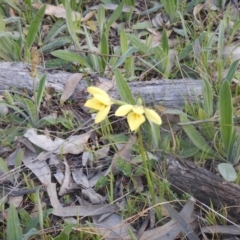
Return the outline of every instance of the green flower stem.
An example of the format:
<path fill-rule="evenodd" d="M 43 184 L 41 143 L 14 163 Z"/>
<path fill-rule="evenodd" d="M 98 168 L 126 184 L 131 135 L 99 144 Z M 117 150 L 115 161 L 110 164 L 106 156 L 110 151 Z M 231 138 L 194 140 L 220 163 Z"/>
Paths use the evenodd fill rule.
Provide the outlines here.
<path fill-rule="evenodd" d="M 111 99 L 114 103 L 114 104 L 122 106 L 122 105 L 126 105 L 128 103 L 125 102 L 113 99 Z"/>
<path fill-rule="evenodd" d="M 150 171 L 148 167 L 146 154 L 145 153 L 144 149 L 142 135 L 140 127 L 138 130 L 138 137 L 140 148 L 140 153 L 142 158 L 144 170 L 145 170 L 145 174 L 147 179 L 147 182 L 152 199 L 154 204 L 156 203 L 156 199 L 154 189 L 151 178 L 149 173 Z"/>

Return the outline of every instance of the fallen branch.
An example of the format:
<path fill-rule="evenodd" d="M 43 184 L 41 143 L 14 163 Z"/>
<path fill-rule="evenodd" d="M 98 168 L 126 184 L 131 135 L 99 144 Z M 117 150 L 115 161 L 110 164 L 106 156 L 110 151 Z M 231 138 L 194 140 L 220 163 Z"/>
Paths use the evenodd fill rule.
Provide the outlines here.
<path fill-rule="evenodd" d="M 129 85 L 135 97 L 136 97 L 140 94 L 145 101 L 146 104 L 153 104 L 162 105 L 169 108 L 176 108 L 180 109 L 184 104 L 185 100 L 189 102 L 194 102 L 202 96 L 202 85 L 201 80 L 184 79 L 174 80 L 163 80 L 140 81 L 134 82 L 130 82 Z M 15 88 L 19 89 L 25 89 L 32 90 L 33 80 L 30 75 L 31 71 L 31 65 L 25 63 L 19 62 L 15 63 L 5 62 L 0 62 L 0 90 Z M 66 81 L 72 74 L 67 72 L 61 71 L 50 71 L 40 67 L 38 68 L 39 78 L 46 73 L 47 74 L 48 86 L 55 89 L 57 92 L 61 92 L 63 89 Z M 74 99 L 78 99 L 87 96 L 83 96 L 83 92 L 87 89 L 87 84 L 86 80 L 82 80 L 77 87 L 75 92 L 72 97 Z M 115 89 L 110 90 L 110 95 L 114 98 L 119 98 L 118 92 L 115 87 Z M 91 84 L 97 84 L 95 81 Z"/>

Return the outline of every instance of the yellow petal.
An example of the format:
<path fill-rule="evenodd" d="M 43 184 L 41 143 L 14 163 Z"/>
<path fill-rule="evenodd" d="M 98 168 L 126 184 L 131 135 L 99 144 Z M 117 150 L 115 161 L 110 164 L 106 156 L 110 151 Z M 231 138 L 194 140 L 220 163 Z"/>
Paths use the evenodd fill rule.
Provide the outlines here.
<path fill-rule="evenodd" d="M 110 106 L 108 106 L 98 112 L 95 118 L 95 123 L 98 123 L 104 120 L 104 118 L 105 120 L 110 110 Z"/>
<path fill-rule="evenodd" d="M 132 112 L 128 114 L 127 119 L 129 126 L 131 130 L 132 131 L 133 131 L 137 130 L 140 126 L 141 124 L 145 122 L 145 117 L 143 115 L 134 113 L 135 112 Z"/>
<path fill-rule="evenodd" d="M 99 101 L 95 98 L 90 98 L 92 99 L 87 100 L 85 104 L 83 105 L 86 107 L 96 110 L 101 110 L 105 108 L 106 107 L 103 103 Z"/>
<path fill-rule="evenodd" d="M 98 94 L 95 94 L 94 97 L 95 98 L 99 101 L 108 106 L 112 105 L 113 103 L 108 95 L 107 96 Z"/>
<path fill-rule="evenodd" d="M 160 117 L 155 111 L 151 109 L 145 108 L 144 110 L 146 117 L 148 120 L 157 124 L 160 125 L 162 124 L 162 121 Z"/>
<path fill-rule="evenodd" d="M 137 114 L 143 114 L 144 112 L 144 110 L 142 106 L 137 106 L 137 105 L 133 107 L 132 111 Z"/>
<path fill-rule="evenodd" d="M 125 116 L 132 110 L 133 106 L 133 105 L 126 104 L 126 105 L 121 106 L 116 110 L 115 115 L 116 116 Z"/>
<path fill-rule="evenodd" d="M 109 95 L 103 90 L 97 87 L 89 87 L 88 86 L 87 91 L 94 96 L 95 95 L 101 95 L 107 97 L 109 97 Z"/>

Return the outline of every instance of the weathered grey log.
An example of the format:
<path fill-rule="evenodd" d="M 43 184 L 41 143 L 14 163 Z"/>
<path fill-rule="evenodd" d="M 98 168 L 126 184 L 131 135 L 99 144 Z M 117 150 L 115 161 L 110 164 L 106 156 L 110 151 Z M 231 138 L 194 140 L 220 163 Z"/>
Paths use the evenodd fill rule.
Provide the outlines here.
<path fill-rule="evenodd" d="M 174 191 L 181 195 L 185 193 L 191 194 L 194 198 L 208 206 L 212 203 L 215 210 L 222 208 L 226 208 L 227 212 L 229 214 L 227 218 L 235 221 L 240 222 L 240 186 L 226 181 L 219 176 L 211 172 L 206 169 L 196 166 L 193 162 L 185 160 L 180 161 L 174 157 L 168 157 L 167 161 L 167 179 L 170 183 Z"/>
<path fill-rule="evenodd" d="M 150 104 L 154 103 L 160 105 L 170 108 L 181 108 L 184 104 L 185 100 L 189 102 L 189 101 L 194 102 L 201 97 L 202 93 L 202 84 L 201 80 L 183 79 L 177 80 L 158 80 L 144 81 L 130 82 L 129 85 L 135 97 L 137 97 L 139 93 L 145 101 L 146 104 Z M 0 62 L 0 90 L 7 89 L 14 87 L 18 89 L 26 88 L 27 89 L 32 90 L 33 80 L 30 75 L 31 71 L 31 65 L 20 62 L 14 63 L 4 62 Z M 39 66 L 38 70 L 40 76 L 47 73 L 48 86 L 52 87 L 57 91 L 62 91 L 64 87 L 66 81 L 72 73 L 61 71 L 49 71 Z M 86 89 L 87 85 L 86 80 L 81 80 L 73 96 L 74 99 L 81 97 L 82 91 Z M 116 89 L 110 90 L 110 95 L 115 98 L 119 98 L 118 93 Z"/>

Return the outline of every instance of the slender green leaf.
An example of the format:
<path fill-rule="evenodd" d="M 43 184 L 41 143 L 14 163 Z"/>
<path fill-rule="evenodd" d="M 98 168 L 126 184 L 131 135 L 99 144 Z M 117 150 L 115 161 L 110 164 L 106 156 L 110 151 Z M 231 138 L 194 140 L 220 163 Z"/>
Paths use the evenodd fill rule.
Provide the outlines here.
<path fill-rule="evenodd" d="M 39 108 L 42 101 L 42 99 L 45 89 L 45 85 L 47 80 L 47 76 L 46 74 L 42 76 L 39 82 L 37 93 L 37 100 L 36 98 L 37 107 Z"/>
<path fill-rule="evenodd" d="M 238 68 L 239 64 L 239 60 L 237 60 L 233 62 L 229 68 L 227 74 L 225 78 L 225 80 L 229 82 L 230 85 L 231 83 L 231 82 Z"/>
<path fill-rule="evenodd" d="M 84 25 L 84 28 L 85 36 L 88 47 L 88 51 L 92 53 L 89 53 L 89 58 L 91 62 L 92 67 L 95 71 L 100 72 L 98 56 L 95 53 L 94 55 L 95 50 L 94 52 L 94 47 L 91 35 L 90 34 L 87 30 L 87 29 Z"/>
<path fill-rule="evenodd" d="M 129 87 L 126 81 L 123 77 L 119 69 L 117 69 L 115 70 L 116 84 L 117 88 L 122 101 L 132 104 L 136 104 L 136 102 L 130 88 Z"/>
<path fill-rule="evenodd" d="M 67 45 L 67 44 L 69 45 L 72 41 L 72 39 L 71 38 L 67 36 L 68 37 L 63 37 L 55 39 L 54 39 L 48 43 L 43 45 L 39 50 L 39 51 L 44 52 L 49 52 Z"/>
<path fill-rule="evenodd" d="M 28 32 L 26 39 L 26 45 L 27 49 L 30 49 L 36 37 L 40 27 L 45 13 L 46 5 L 44 4 L 38 11 L 35 16 L 29 27 Z"/>
<path fill-rule="evenodd" d="M 122 1 L 114 11 L 108 20 L 106 24 L 106 32 L 107 36 L 108 36 L 111 25 L 121 16 L 123 7 L 124 5 L 124 1 Z"/>
<path fill-rule="evenodd" d="M 221 59 L 222 59 L 222 52 L 224 44 L 225 36 L 224 38 L 225 26 L 224 20 L 221 20 L 219 26 L 218 42 L 218 58 Z"/>
<path fill-rule="evenodd" d="M 118 67 L 122 65 L 126 60 L 126 59 L 134 53 L 138 51 L 137 50 L 135 47 L 130 47 L 116 62 L 113 69 L 114 70 Z"/>
<path fill-rule="evenodd" d="M 75 62 L 84 66 L 84 67 L 91 68 L 91 67 L 88 62 L 84 59 L 85 58 L 76 53 L 65 50 L 56 50 L 58 51 L 54 51 L 50 53 L 54 56 L 70 62 Z"/>
<path fill-rule="evenodd" d="M 233 149 L 233 144 L 231 144 L 231 139 L 233 135 L 233 115 L 232 98 L 230 86 L 228 81 L 224 81 L 222 85 L 220 90 L 219 97 L 219 102 L 220 128 L 221 136 L 224 146 L 225 150 L 228 154 L 228 156 L 231 155 L 232 147 Z"/>
<path fill-rule="evenodd" d="M 98 8 L 97 15 L 98 24 L 100 31 L 100 36 L 102 36 L 104 32 L 105 20 L 106 22 L 105 17 L 105 10 L 102 4 L 100 4 Z"/>
<path fill-rule="evenodd" d="M 29 116 L 31 120 L 32 125 L 35 126 L 36 126 L 36 125 L 38 121 L 38 109 L 36 109 L 36 105 L 30 100 L 25 98 L 24 101 L 25 104 L 27 108 Z"/>
<path fill-rule="evenodd" d="M 123 55 L 126 51 L 127 53 L 127 51 L 129 47 L 128 48 L 127 35 L 126 33 L 123 29 L 120 33 L 120 44 L 122 53 Z"/>
<path fill-rule="evenodd" d="M 168 38 L 166 29 L 164 28 L 162 32 L 162 41 L 161 45 L 163 50 L 167 55 L 169 51 L 169 49 Z"/>
<path fill-rule="evenodd" d="M 210 83 L 207 79 L 203 78 L 202 84 L 203 88 L 203 108 L 206 113 L 209 117 L 212 117 L 213 115 L 213 92 L 212 85 Z"/>
<path fill-rule="evenodd" d="M 75 45 L 77 46 L 78 50 L 81 50 L 81 45 L 80 47 L 79 39 L 76 33 L 76 28 L 75 28 L 73 19 L 72 10 L 70 5 L 70 1 L 66 0 L 64 2 L 64 3 L 66 10 L 66 20 L 67 26 L 69 33 L 72 38 Z"/>
<path fill-rule="evenodd" d="M 103 33 L 101 38 L 100 47 L 101 51 L 100 49 L 102 55 L 103 55 L 101 59 L 102 73 L 104 73 L 106 66 L 106 64 L 108 61 L 109 48 L 108 41 L 107 37 L 105 33 Z"/>
<path fill-rule="evenodd" d="M 138 50 L 139 51 L 144 54 L 147 54 L 149 51 L 149 47 L 147 47 L 147 45 L 142 42 L 138 37 L 132 34 L 127 34 L 127 36 L 133 46 L 137 48 Z"/>
<path fill-rule="evenodd" d="M 22 240 L 22 230 L 19 219 L 17 211 L 13 204 L 10 204 L 9 211 L 8 211 L 7 228 L 7 240 Z"/>
<path fill-rule="evenodd" d="M 200 124 L 202 132 L 203 132 L 205 137 L 210 141 L 212 141 L 214 139 L 216 132 L 216 131 L 212 122 L 204 122 Z M 209 118 L 209 115 L 201 108 L 199 108 L 198 111 L 198 116 L 200 120 L 205 120 Z"/>
<path fill-rule="evenodd" d="M 209 145 L 196 129 L 194 126 L 190 125 L 182 125 L 183 129 L 186 133 L 194 145 L 204 152 L 209 154 L 213 155 L 217 154 L 209 147 Z M 189 119 L 188 119 L 186 114 L 181 114 L 180 117 L 181 122 L 184 123 L 189 122 Z"/>

